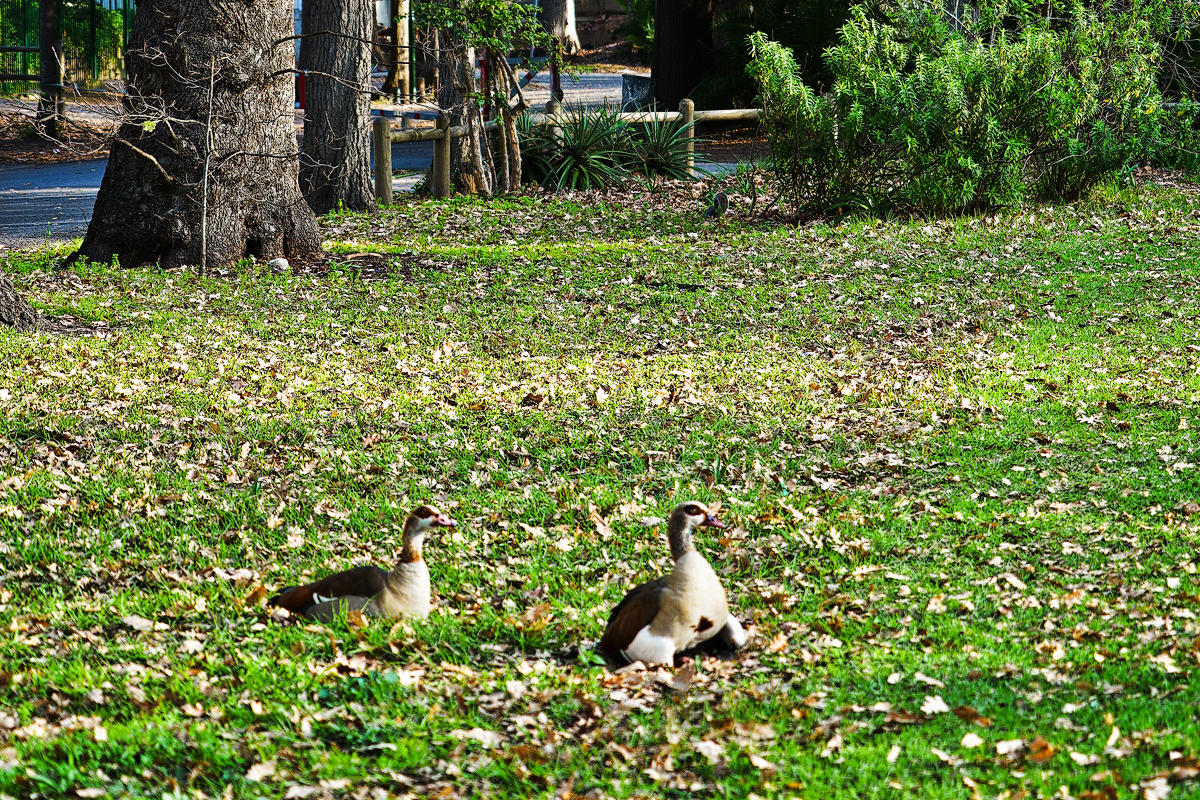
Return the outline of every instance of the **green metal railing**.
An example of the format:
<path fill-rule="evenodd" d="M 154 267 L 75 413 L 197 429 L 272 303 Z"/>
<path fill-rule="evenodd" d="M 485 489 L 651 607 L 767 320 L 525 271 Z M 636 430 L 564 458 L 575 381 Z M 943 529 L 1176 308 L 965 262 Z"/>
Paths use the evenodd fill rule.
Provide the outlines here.
<path fill-rule="evenodd" d="M 72 82 L 78 88 L 91 88 L 108 79 L 122 79 L 125 74 L 124 52 L 135 8 L 135 0 L 48 0 L 56 3 L 57 37 L 64 41 L 66 77 L 69 97 Z M 38 0 L 0 0 L 0 46 L 35 46 L 39 44 Z M 39 73 L 40 61 L 37 53 L 0 53 L 0 74 L 16 74 L 35 75 Z M 0 81 L 0 94 L 21 94 L 38 90 L 36 82 Z"/>

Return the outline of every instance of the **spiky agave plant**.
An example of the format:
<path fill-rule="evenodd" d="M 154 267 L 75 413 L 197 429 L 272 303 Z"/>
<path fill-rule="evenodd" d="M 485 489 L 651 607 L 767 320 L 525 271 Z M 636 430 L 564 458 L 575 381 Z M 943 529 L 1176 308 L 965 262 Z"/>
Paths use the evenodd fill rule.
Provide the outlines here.
<path fill-rule="evenodd" d="M 548 169 L 541 183 L 544 188 L 560 191 L 565 188 L 576 189 L 589 189 L 623 184 L 628 173 L 618 158 L 618 143 L 626 126 L 617 112 L 608 107 L 591 110 L 584 106 L 573 110 L 558 126 L 555 133 L 548 125 L 545 129 L 552 140 L 547 161 Z"/>
<path fill-rule="evenodd" d="M 626 168 L 645 177 L 648 183 L 659 177 L 671 180 L 689 180 L 692 176 L 689 172 L 688 154 L 692 154 L 694 163 L 702 163 L 708 160 L 703 153 L 689 153 L 688 144 L 694 145 L 701 140 L 690 135 L 686 126 L 679 120 L 670 121 L 654 118 L 630 126 L 627 144 L 622 153 L 622 160 Z M 704 170 L 697 168 L 697 172 L 708 173 Z"/>
<path fill-rule="evenodd" d="M 555 158 L 556 146 L 551 127 L 543 125 L 534 125 L 530 114 L 524 113 L 516 121 L 516 129 L 519 140 L 522 163 L 522 181 L 544 185 L 549 176 L 553 173 L 553 166 Z"/>

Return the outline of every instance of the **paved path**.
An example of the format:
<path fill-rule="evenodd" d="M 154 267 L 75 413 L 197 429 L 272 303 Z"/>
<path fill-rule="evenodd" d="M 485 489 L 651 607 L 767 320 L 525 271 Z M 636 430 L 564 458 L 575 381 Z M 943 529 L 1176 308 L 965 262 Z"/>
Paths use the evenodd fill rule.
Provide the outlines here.
<path fill-rule="evenodd" d="M 0 165 L 0 250 L 31 247 L 51 242 L 68 241 L 85 234 L 107 159 L 94 159 L 85 161 L 39 165 Z"/>

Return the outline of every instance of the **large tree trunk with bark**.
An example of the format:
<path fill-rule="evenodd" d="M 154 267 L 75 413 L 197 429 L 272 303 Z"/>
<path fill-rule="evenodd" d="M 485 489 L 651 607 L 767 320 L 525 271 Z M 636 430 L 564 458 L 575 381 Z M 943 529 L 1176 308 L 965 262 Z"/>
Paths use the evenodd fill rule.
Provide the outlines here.
<path fill-rule="evenodd" d="M 374 3 L 369 0 L 311 0 L 304 4 L 302 26 L 305 36 L 301 45 L 299 68 L 307 73 L 304 138 L 300 166 L 300 186 L 309 205 L 319 215 L 342 206 L 351 210 L 362 211 L 376 206 L 370 168 L 370 88 L 371 42 L 374 31 Z"/>
<path fill-rule="evenodd" d="M 655 98 L 659 109 L 675 110 L 681 100 L 689 96 L 707 70 L 713 51 L 712 29 L 714 0 L 657 0 L 655 18 L 654 43 L 652 62 L 652 78 L 656 81 Z"/>
<path fill-rule="evenodd" d="M 439 86 L 438 105 L 449 118 L 451 126 L 466 126 L 469 134 L 450 141 L 450 171 L 452 183 L 462 192 L 490 196 L 495 192 L 495 171 L 484 136 L 482 114 L 473 97 L 476 92 L 474 74 L 474 49 L 466 47 L 449 32 L 441 31 L 439 35 Z"/>
<path fill-rule="evenodd" d="M 125 117 L 112 149 L 85 241 L 73 257 L 130 267 L 156 261 L 164 267 L 192 265 L 226 266 L 248 255 L 264 258 L 319 253 L 320 240 L 315 218 L 299 192 L 293 108 L 293 12 L 290 0 L 243 0 L 235 4 L 210 0 L 139 0 L 126 57 L 129 74 L 123 110 Z"/>
<path fill-rule="evenodd" d="M 37 311 L 17 293 L 10 280 L 0 273 L 0 326 L 12 327 L 20 331 L 33 331 L 41 327 L 41 318 Z"/>
<path fill-rule="evenodd" d="M 542 7 L 542 21 L 546 28 L 560 44 L 564 53 L 573 54 L 582 49 L 576 26 L 575 0 L 543 0 Z"/>

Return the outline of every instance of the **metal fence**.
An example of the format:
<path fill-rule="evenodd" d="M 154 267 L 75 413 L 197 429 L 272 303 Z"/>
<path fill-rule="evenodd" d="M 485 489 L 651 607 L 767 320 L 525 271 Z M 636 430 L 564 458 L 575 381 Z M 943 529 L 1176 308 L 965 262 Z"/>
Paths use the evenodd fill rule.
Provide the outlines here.
<path fill-rule="evenodd" d="M 80 88 L 91 88 L 109 79 L 123 79 L 125 70 L 124 53 L 135 8 L 135 0 L 50 0 L 56 3 L 57 37 L 64 41 L 66 80 Z M 0 45 L 15 46 L 35 46 L 39 44 L 39 25 L 38 0 L 0 0 Z M 36 75 L 41 68 L 38 53 L 0 53 L 0 73 Z M 0 94 L 21 94 L 37 90 L 37 84 L 29 82 L 0 82 Z"/>

